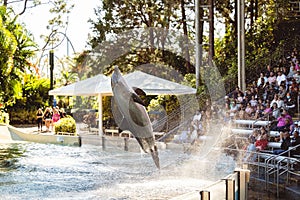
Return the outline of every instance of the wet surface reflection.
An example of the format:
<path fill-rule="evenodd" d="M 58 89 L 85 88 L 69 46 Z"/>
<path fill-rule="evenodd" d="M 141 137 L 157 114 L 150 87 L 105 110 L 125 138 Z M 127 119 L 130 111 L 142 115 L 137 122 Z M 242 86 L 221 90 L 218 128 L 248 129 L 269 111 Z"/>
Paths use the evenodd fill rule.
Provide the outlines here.
<path fill-rule="evenodd" d="M 14 169 L 16 169 L 18 166 L 18 158 L 24 154 L 24 149 L 18 144 L 0 144 L 0 171 L 5 172 L 3 171 L 8 171 Z"/>

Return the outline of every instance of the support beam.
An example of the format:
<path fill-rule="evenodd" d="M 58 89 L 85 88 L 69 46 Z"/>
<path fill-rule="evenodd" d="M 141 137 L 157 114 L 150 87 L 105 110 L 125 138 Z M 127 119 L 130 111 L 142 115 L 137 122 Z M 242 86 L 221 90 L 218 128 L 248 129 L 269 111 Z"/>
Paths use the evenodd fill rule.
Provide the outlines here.
<path fill-rule="evenodd" d="M 244 9 L 245 5 L 244 0 L 240 0 L 236 1 L 238 2 L 238 31 L 237 29 L 238 35 L 238 85 L 241 90 L 244 91 L 246 90 L 245 71 L 245 28 Z"/>
<path fill-rule="evenodd" d="M 103 134 L 103 112 L 102 105 L 103 107 L 102 102 L 102 94 L 98 94 L 98 132 L 99 136 L 102 136 Z"/>
<path fill-rule="evenodd" d="M 209 0 L 209 66 L 212 67 L 212 63 L 214 55 L 214 0 Z"/>
<path fill-rule="evenodd" d="M 202 0 L 195 0 L 195 28 L 196 32 L 195 36 L 196 54 L 195 62 L 196 84 L 196 88 L 197 90 L 200 84 L 200 67 L 202 63 L 202 54 L 201 37 L 201 30 L 200 25 L 201 21 L 200 16 L 200 1 Z"/>

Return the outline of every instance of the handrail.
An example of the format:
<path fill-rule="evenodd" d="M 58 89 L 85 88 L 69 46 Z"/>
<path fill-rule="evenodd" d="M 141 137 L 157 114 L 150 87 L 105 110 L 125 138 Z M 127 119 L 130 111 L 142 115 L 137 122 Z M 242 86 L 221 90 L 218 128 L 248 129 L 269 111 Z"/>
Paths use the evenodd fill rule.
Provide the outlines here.
<path fill-rule="evenodd" d="M 254 122 L 252 124 L 252 130 L 254 128 L 254 124 L 258 121 L 259 121 L 265 118 L 266 116 L 267 115 L 268 119 L 267 117 L 267 121 L 269 121 L 269 117 L 270 113 L 266 113 L 268 114 L 264 114 L 265 115 L 254 120 Z"/>
<path fill-rule="evenodd" d="M 266 163 L 266 167 L 265 172 L 266 172 L 265 176 L 266 182 L 266 186 L 268 186 L 269 182 L 269 175 L 273 173 L 276 173 L 276 183 L 277 193 L 277 197 L 279 197 L 279 176 L 287 172 L 288 174 L 290 170 L 290 160 L 293 159 L 294 161 L 298 161 L 300 162 L 298 159 L 291 157 L 290 152 L 295 149 L 299 147 L 300 149 L 300 144 L 299 144 L 277 155 L 272 156 Z M 280 173 L 279 173 L 282 165 L 281 163 L 286 160 L 287 160 L 286 166 L 285 170 Z M 275 162 L 276 164 L 276 168 L 273 168 L 273 170 L 272 172 L 267 169 L 271 162 L 273 163 L 273 166 L 275 166 Z M 274 182 L 275 180 L 275 175 L 274 177 Z M 284 155 L 288 155 L 289 156 L 284 156 Z"/>

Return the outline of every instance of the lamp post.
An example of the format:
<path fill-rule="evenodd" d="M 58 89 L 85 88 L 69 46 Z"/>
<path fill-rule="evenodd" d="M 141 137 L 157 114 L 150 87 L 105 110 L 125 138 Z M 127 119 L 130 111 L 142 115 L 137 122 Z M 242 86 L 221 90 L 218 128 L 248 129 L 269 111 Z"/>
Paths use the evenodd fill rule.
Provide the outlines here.
<path fill-rule="evenodd" d="M 50 74 L 50 90 L 53 90 L 54 88 L 54 77 L 53 73 L 54 69 L 54 49 L 58 47 L 61 43 L 51 48 L 51 50 L 49 52 L 49 58 Z M 67 56 L 69 56 L 69 46 L 68 44 L 70 43 L 74 54 L 75 54 L 75 50 L 73 45 L 72 43 L 65 33 L 61 32 L 56 32 L 53 34 L 49 36 L 52 37 L 57 34 L 62 34 L 67 40 Z M 49 97 L 49 105 L 52 106 L 53 104 L 54 97 L 51 94 Z"/>
<path fill-rule="evenodd" d="M 54 85 L 53 73 L 54 67 L 54 51 L 52 48 L 49 53 L 49 57 L 50 73 L 50 90 L 52 90 Z M 51 94 L 49 97 L 49 105 L 52 105 L 53 103 L 53 97 Z"/>

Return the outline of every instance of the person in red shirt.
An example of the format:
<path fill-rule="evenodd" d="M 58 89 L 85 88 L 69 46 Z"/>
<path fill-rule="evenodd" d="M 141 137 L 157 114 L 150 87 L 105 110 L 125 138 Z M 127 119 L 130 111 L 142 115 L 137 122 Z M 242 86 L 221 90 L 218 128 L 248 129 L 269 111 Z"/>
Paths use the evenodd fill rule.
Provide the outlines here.
<path fill-rule="evenodd" d="M 262 151 L 260 150 L 265 150 L 268 144 L 268 137 L 266 133 L 265 133 L 261 135 L 260 135 L 256 141 L 255 144 L 257 150 Z"/>

